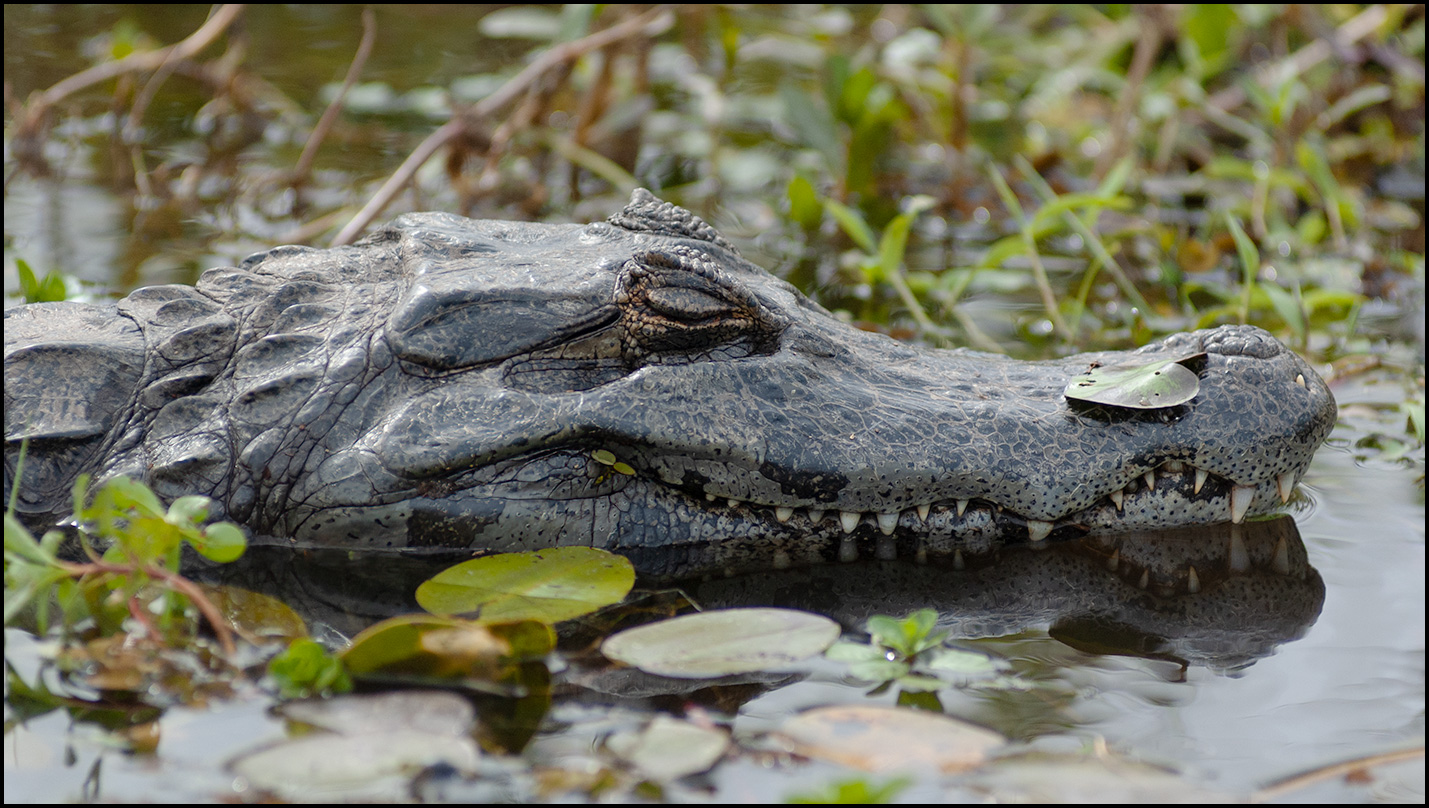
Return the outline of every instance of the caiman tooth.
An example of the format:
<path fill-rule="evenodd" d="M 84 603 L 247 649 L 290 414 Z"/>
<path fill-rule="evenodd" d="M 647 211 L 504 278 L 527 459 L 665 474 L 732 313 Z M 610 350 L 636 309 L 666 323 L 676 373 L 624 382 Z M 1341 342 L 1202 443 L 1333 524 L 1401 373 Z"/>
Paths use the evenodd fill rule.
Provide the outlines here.
<path fill-rule="evenodd" d="M 839 518 L 844 533 L 851 533 L 857 526 L 861 517 L 861 513 L 857 512 L 840 511 Z"/>
<path fill-rule="evenodd" d="M 1119 568 L 1119 547 L 1107 558 L 1106 565 L 1109 572 L 1116 572 Z"/>
<path fill-rule="evenodd" d="M 1230 499 L 1231 521 L 1237 524 L 1241 523 L 1253 500 L 1255 493 L 1255 488 L 1247 486 L 1233 485 Z"/>
<path fill-rule="evenodd" d="M 1303 374 L 1298 374 L 1295 380 L 1297 384 L 1303 388 L 1307 387 Z"/>
<path fill-rule="evenodd" d="M 1147 490 L 1150 491 L 1154 490 L 1155 484 L 1155 474 L 1154 470 L 1149 470 L 1144 473 L 1143 477 Z"/>
<path fill-rule="evenodd" d="M 737 508 L 740 504 L 740 500 L 731 497 L 727 499 L 727 503 L 728 507 L 733 508 Z"/>
<path fill-rule="evenodd" d="M 776 507 L 775 512 L 776 519 L 781 523 L 785 523 L 792 517 L 794 509 L 789 507 Z"/>
<path fill-rule="evenodd" d="M 1197 494 L 1200 492 L 1209 475 L 1209 472 L 1200 468 L 1195 468 L 1195 478 L 1193 492 Z"/>
<path fill-rule="evenodd" d="M 1198 574 L 1194 566 L 1188 567 L 1187 586 L 1187 593 L 1195 594 L 1200 591 L 1200 584 Z"/>
<path fill-rule="evenodd" d="M 952 563 L 954 569 L 961 570 L 965 568 L 965 561 L 960 548 L 955 550 Z"/>
<path fill-rule="evenodd" d="M 875 547 L 875 556 L 878 560 L 887 561 L 895 560 L 897 556 L 896 551 L 896 540 L 889 536 L 882 536 L 878 538 Z"/>
<path fill-rule="evenodd" d="M 1283 535 L 1278 540 L 1272 560 L 1271 567 L 1274 572 L 1281 575 L 1287 576 L 1291 573 L 1290 566 L 1288 543 Z"/>
<path fill-rule="evenodd" d="M 1288 503 L 1290 498 L 1293 493 L 1295 485 L 1295 476 L 1294 471 L 1287 471 L 1277 476 L 1276 482 L 1278 494 L 1283 504 Z"/>
<path fill-rule="evenodd" d="M 885 535 L 891 535 L 894 531 L 897 525 L 899 518 L 899 513 L 895 512 L 891 513 L 885 513 L 881 512 L 876 514 L 876 521 L 881 532 Z"/>
<path fill-rule="evenodd" d="M 710 493 L 706 493 L 705 497 L 708 502 L 715 502 L 718 498 L 716 494 Z"/>
<path fill-rule="evenodd" d="M 1143 589 L 1147 589 L 1149 582 L 1149 569 L 1143 569 L 1137 584 L 1138 588 Z"/>
<path fill-rule="evenodd" d="M 851 537 L 846 536 L 841 539 L 839 550 L 839 561 L 847 563 L 856 561 L 858 557 L 858 550 L 856 541 Z"/>
<path fill-rule="evenodd" d="M 808 513 L 811 523 L 817 523 L 821 521 L 825 513 L 825 509 L 815 509 L 811 508 Z"/>
<path fill-rule="evenodd" d="M 923 504 L 916 507 L 916 511 L 919 519 L 925 522 L 930 514 L 931 504 Z"/>
<path fill-rule="evenodd" d="M 1039 520 L 1028 520 L 1027 525 L 1028 535 L 1031 542 L 1039 542 L 1045 540 L 1053 528 L 1053 523 Z"/>
<path fill-rule="evenodd" d="M 1228 568 L 1233 573 L 1244 573 L 1250 569 L 1250 562 L 1248 552 L 1241 532 L 1241 528 L 1237 525 L 1232 525 L 1230 533 L 1230 541 L 1228 557 Z"/>
<path fill-rule="evenodd" d="M 958 517 L 962 517 L 968 505 L 968 500 L 964 499 L 958 499 L 956 502 L 956 509 Z"/>
<path fill-rule="evenodd" d="M 1108 495 L 1118 511 L 1122 511 L 1123 508 L 1124 496 L 1122 489 L 1117 489 Z"/>

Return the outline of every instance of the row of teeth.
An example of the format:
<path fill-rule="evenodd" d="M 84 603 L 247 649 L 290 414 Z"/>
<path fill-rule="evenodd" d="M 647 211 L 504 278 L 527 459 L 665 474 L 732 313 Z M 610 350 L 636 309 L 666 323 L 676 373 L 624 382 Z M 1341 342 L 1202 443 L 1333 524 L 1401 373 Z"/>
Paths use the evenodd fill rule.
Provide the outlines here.
<path fill-rule="evenodd" d="M 868 512 L 884 535 L 892 535 L 903 513 L 914 512 L 919 521 L 926 521 L 931 511 L 932 504 L 923 504 L 901 512 Z M 1238 524 L 1242 522 L 1254 499 L 1256 488 L 1232 483 L 1229 501 L 1231 523 Z M 1118 511 L 1122 511 L 1126 495 L 1134 494 L 1137 484 L 1144 485 L 1147 491 L 1154 490 L 1156 483 L 1156 469 L 1148 471 L 1125 487 L 1108 495 L 1108 499 Z M 1045 540 L 1055 526 L 1052 522 L 1028 519 L 1027 524 L 1029 539 L 1034 542 Z M 1276 478 L 1277 492 L 1283 504 L 1288 502 L 1295 486 L 1295 472 L 1287 471 Z M 851 533 L 863 519 L 865 512 L 838 510 L 837 515 L 844 534 Z M 1180 461 L 1168 461 L 1160 468 L 1163 476 L 1184 474 L 1189 466 Z M 1210 475 L 1206 470 L 1190 466 L 1194 473 L 1193 492 L 1199 494 Z M 782 523 L 789 521 L 797 510 L 793 507 L 775 506 L 775 518 Z M 814 524 L 822 520 L 828 509 L 809 508 L 807 512 L 808 517 Z M 962 517 L 971 502 L 967 499 L 954 500 L 958 516 Z M 745 503 L 730 496 L 727 500 L 729 507 L 738 507 Z M 717 501 L 721 497 L 706 493 L 706 500 Z"/>

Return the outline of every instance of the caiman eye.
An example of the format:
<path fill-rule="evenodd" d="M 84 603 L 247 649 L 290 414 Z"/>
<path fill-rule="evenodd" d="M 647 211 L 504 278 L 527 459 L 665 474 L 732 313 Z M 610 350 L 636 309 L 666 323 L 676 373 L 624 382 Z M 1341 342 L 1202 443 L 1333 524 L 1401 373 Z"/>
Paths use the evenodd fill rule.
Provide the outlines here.
<path fill-rule="evenodd" d="M 730 303 L 710 293 L 689 287 L 677 286 L 662 286 L 647 289 L 645 293 L 645 302 L 654 312 L 673 319 L 685 321 L 701 321 L 731 313 L 734 308 Z"/>
<path fill-rule="evenodd" d="M 616 302 L 622 312 L 618 327 L 625 337 L 625 357 L 630 364 L 678 363 L 718 359 L 732 359 L 775 350 L 784 325 L 755 295 L 743 287 L 710 256 L 698 250 L 680 246 L 638 254 L 625 263 L 617 285 Z"/>

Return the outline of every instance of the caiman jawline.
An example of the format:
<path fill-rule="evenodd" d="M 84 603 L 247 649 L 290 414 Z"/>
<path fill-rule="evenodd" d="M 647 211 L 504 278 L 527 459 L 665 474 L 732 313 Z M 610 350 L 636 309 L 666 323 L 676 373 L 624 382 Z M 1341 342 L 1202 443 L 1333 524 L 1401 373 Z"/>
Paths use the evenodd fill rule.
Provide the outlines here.
<path fill-rule="evenodd" d="M 835 519 L 844 534 L 851 534 L 863 524 L 869 523 L 885 536 L 892 536 L 900 526 L 914 534 L 935 513 L 956 512 L 957 517 L 964 517 L 969 508 L 982 508 L 1019 518 L 1025 523 L 1029 541 L 1040 542 L 1062 527 L 1111 533 L 1151 527 L 1120 515 L 1144 511 L 1158 503 L 1164 504 L 1176 489 L 1188 485 L 1200 504 L 1220 509 L 1222 517 L 1201 520 L 1206 523 L 1226 521 L 1235 524 L 1242 523 L 1256 501 L 1263 503 L 1256 514 L 1274 511 L 1273 496 L 1283 505 L 1288 504 L 1299 478 L 1294 470 L 1283 472 L 1270 484 L 1242 485 L 1176 459 L 1137 476 L 1095 502 L 1092 506 L 1048 520 L 1029 518 L 1006 509 L 992 500 L 978 497 L 925 503 L 893 512 L 841 510 L 834 504 L 819 506 L 780 505 L 748 501 L 726 494 L 705 492 L 704 499 L 709 504 L 722 503 L 732 511 L 749 511 L 749 518 L 767 518 L 771 513 L 775 521 L 797 528 L 814 529 L 827 517 Z M 1200 497 L 1209 482 L 1212 490 Z M 1158 494 L 1158 476 L 1162 483 Z"/>

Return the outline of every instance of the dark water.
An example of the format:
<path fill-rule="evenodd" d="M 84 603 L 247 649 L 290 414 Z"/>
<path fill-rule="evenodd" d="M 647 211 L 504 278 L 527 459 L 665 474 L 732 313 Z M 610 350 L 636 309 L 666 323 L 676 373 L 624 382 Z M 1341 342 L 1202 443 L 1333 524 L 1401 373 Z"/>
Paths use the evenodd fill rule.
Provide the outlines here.
<path fill-rule="evenodd" d="M 1054 638 L 1045 625 L 1031 624 L 972 644 L 1010 661 L 1028 676 L 1060 683 L 1065 697 L 1045 702 L 1025 698 L 1011 704 L 993 695 L 949 688 L 939 694 L 946 710 L 1050 749 L 1087 748 L 1104 740 L 1117 753 L 1173 767 L 1199 786 L 1238 795 L 1313 766 L 1421 743 L 1424 735 L 1424 503 L 1422 447 L 1398 459 L 1364 446 L 1374 432 L 1399 433 L 1403 417 L 1393 409 L 1406 393 L 1397 374 L 1380 369 L 1334 383 L 1345 417 L 1303 481 L 1306 502 L 1295 515 L 1309 561 L 1324 583 L 1323 605 L 1302 636 L 1246 663 L 1181 665 L 1173 660 L 1098 652 Z M 268 699 L 254 690 L 205 709 L 176 706 L 163 715 L 156 755 L 135 757 L 115 750 L 96 726 L 60 710 L 16 725 L 6 690 L 5 789 L 8 801 L 209 799 L 233 794 L 234 778 L 222 766 L 232 755 L 284 736 L 282 724 L 267 714 Z M 232 232 L 223 221 L 189 222 L 162 248 L 140 237 L 133 200 L 111 194 L 81 132 L 53 143 L 62 174 L 42 181 L 7 171 L 5 289 L 13 290 L 16 256 L 113 289 L 190 279 L 204 267 L 229 263 L 263 245 L 258 235 L 279 229 L 270 222 Z M 142 15 L 149 34 L 171 43 L 196 28 L 208 8 L 90 7 L 5 7 L 6 79 L 20 99 L 87 64 L 78 56 L 96 33 L 109 30 L 125 15 Z M 384 43 L 365 77 L 400 93 L 502 60 L 502 49 L 471 34 L 483 7 L 409 6 L 410 12 L 383 15 Z M 287 7 L 250 17 L 250 42 L 275 69 L 268 80 L 304 102 L 341 76 L 358 37 L 357 7 Z M 736 736 L 759 735 L 802 709 L 831 704 L 893 702 L 845 679 L 833 665 L 814 664 L 805 679 L 757 696 L 740 706 L 732 724 Z M 710 777 L 718 800 L 767 799 L 845 775 L 829 765 L 766 767 L 745 757 L 726 761 Z M 538 736 L 526 757 L 555 759 L 600 737 L 591 708 L 574 703 L 553 708 L 553 728 Z M 1297 794 L 1305 800 L 1423 799 L 1423 760 L 1416 770 L 1370 786 L 1331 781 Z M 331 161 L 353 185 L 382 177 L 407 148 L 375 141 Z M 29 638 L 7 632 L 7 665 L 34 666 Z M 969 794 L 923 781 L 904 794 L 910 800 Z M 411 116 L 414 130 L 429 126 L 420 114 Z"/>

